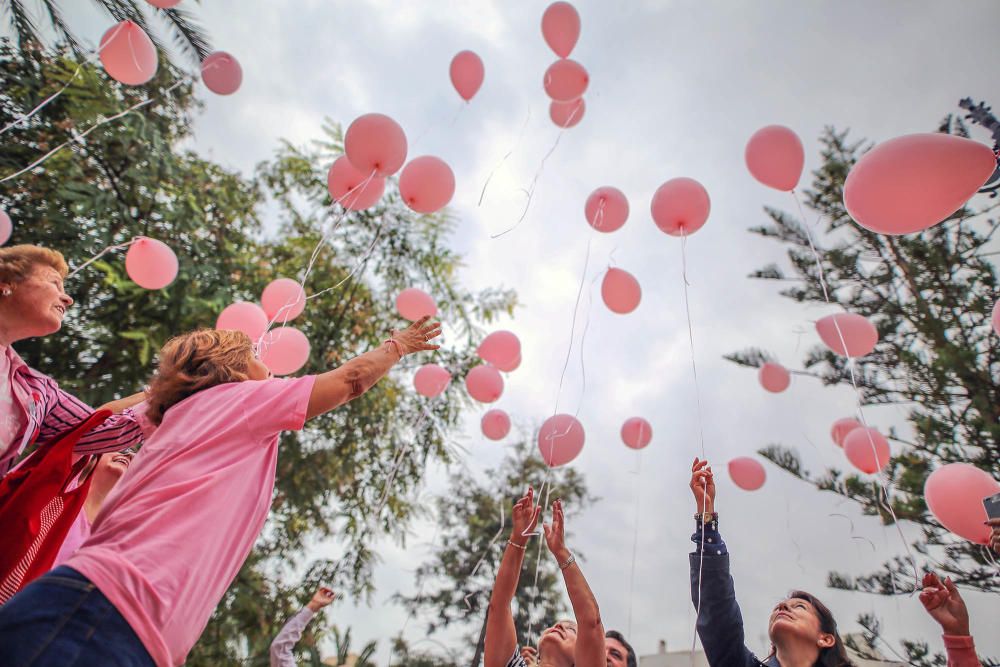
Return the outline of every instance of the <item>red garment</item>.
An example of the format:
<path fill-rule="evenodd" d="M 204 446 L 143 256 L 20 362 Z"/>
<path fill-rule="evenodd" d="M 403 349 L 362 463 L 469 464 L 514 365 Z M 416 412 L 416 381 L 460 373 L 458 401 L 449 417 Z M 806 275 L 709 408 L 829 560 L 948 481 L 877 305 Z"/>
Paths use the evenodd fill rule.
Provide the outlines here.
<path fill-rule="evenodd" d="M 947 663 L 948 667 L 982 667 L 975 650 L 974 642 L 972 636 L 961 636 L 943 635 L 943 638 L 947 653 L 948 661 Z"/>

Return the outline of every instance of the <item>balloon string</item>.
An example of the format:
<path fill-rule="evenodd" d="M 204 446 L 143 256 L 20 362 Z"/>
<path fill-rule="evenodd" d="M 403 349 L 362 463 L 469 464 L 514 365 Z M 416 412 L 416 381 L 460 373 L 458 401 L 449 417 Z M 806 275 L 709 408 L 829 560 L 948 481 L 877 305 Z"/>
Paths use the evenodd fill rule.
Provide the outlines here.
<path fill-rule="evenodd" d="M 491 170 L 486 179 L 482 188 L 477 207 L 481 206 L 485 196 L 487 188 L 494 175 L 519 146 L 531 116 L 531 111 L 529 109 L 517 139 L 513 147 L 505 154 L 497 165 Z"/>
<path fill-rule="evenodd" d="M 581 298 L 583 289 L 586 282 L 586 275 L 588 267 L 594 233 L 592 229 L 588 239 L 585 261 L 575 301 L 570 332 L 570 340 L 560 378 L 558 385 L 553 416 L 558 414 L 559 403 L 567 369 L 570 361 L 575 335 L 575 327 Z"/>
<path fill-rule="evenodd" d="M 86 261 L 67 275 L 67 279 L 75 277 L 78 273 L 91 264 L 99 259 L 110 251 L 123 249 L 128 247 L 143 237 L 136 237 L 125 243 L 107 246 L 95 255 Z"/>
<path fill-rule="evenodd" d="M 641 464 L 642 450 L 637 450 L 637 477 L 635 493 L 634 532 L 633 536 L 629 585 L 628 637 L 632 637 L 633 600 L 634 596 L 634 585 L 637 556 L 637 547 L 639 532 L 640 506 L 641 494 L 641 483 L 642 479 L 641 472 L 642 468 Z M 644 425 L 640 422 L 638 444 L 642 444 L 643 429 Z"/>
<path fill-rule="evenodd" d="M 465 579 L 470 579 L 476 575 L 480 568 L 484 563 L 496 543 L 502 536 L 505 527 L 504 500 L 502 494 L 498 501 L 499 509 L 499 529 L 487 546 L 482 556 Z M 464 601 L 469 612 L 473 610 L 469 599 L 477 595 L 480 591 L 475 591 L 464 597 Z"/>

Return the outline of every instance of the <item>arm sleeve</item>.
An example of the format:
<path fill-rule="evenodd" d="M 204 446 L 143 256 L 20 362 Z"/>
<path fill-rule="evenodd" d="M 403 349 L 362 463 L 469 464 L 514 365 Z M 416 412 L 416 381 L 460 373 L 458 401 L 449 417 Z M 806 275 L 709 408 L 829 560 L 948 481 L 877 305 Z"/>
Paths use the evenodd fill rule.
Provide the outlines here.
<path fill-rule="evenodd" d="M 311 609 L 305 607 L 287 621 L 273 641 L 270 647 L 270 667 L 296 667 L 293 652 L 294 647 L 301 637 L 304 630 L 315 614 Z"/>
<path fill-rule="evenodd" d="M 527 667 L 526 661 L 525 661 L 520 652 L 520 646 L 516 646 L 513 654 L 508 662 L 507 661 L 506 667 Z"/>
<path fill-rule="evenodd" d="M 121 414 L 111 416 L 80 439 L 73 451 L 78 454 L 94 454 L 121 450 L 129 447 L 141 445 L 144 438 L 142 429 L 132 409 L 127 409 Z M 45 414 L 41 416 L 38 438 L 39 442 L 45 442 L 76 426 L 93 414 L 94 409 L 67 392 L 60 389 L 55 381 L 47 378 L 43 390 L 47 397 Z"/>
<path fill-rule="evenodd" d="M 298 378 L 274 378 L 262 381 L 248 381 L 248 392 L 244 397 L 243 406 L 245 417 L 252 432 L 259 438 L 268 438 L 287 430 L 301 430 L 304 426 L 309 402 L 316 376 L 305 376 Z"/>
<path fill-rule="evenodd" d="M 981 667 L 981 664 L 977 656 L 972 636 L 962 636 L 944 635 L 943 638 L 947 653 L 947 663 L 948 667 Z"/>

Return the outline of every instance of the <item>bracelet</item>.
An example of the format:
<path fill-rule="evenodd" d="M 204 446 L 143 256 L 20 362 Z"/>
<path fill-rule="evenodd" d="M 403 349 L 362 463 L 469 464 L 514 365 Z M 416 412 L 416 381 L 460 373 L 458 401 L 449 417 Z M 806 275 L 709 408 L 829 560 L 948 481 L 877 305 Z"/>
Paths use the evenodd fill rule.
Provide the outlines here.
<path fill-rule="evenodd" d="M 402 359 L 404 355 L 401 347 L 398 341 L 397 342 L 394 338 L 390 338 L 383 342 L 383 345 L 390 345 L 395 347 L 400 360 Z"/>
<path fill-rule="evenodd" d="M 565 570 L 571 565 L 576 562 L 575 556 L 571 554 L 570 556 L 564 563 L 560 563 L 559 566 L 560 570 Z"/>
<path fill-rule="evenodd" d="M 512 540 L 508 539 L 507 544 L 523 551 L 527 550 L 525 545 L 520 545 L 513 542 Z"/>
<path fill-rule="evenodd" d="M 717 512 L 710 513 L 706 512 L 702 513 L 697 513 L 694 515 L 694 519 L 701 522 L 706 523 L 716 521 L 718 521 L 718 516 L 719 516 Z"/>

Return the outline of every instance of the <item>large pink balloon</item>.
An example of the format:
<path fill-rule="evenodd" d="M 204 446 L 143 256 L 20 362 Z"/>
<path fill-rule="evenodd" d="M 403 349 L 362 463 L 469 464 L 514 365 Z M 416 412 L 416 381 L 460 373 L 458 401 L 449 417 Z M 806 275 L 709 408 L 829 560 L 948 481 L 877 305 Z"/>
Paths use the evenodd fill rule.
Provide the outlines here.
<path fill-rule="evenodd" d="M 862 316 L 854 313 L 839 313 L 824 317 L 816 322 L 815 327 L 823 343 L 834 352 L 842 356 L 859 357 L 869 354 L 874 348 L 878 341 L 878 334 L 874 325 L 868 320 Z"/>
<path fill-rule="evenodd" d="M 785 391 L 790 384 L 790 372 L 778 363 L 768 362 L 759 367 L 759 381 L 763 388 L 768 391 L 774 393 L 779 393 Z"/>
<path fill-rule="evenodd" d="M 576 9 L 567 2 L 558 1 L 551 4 L 545 11 L 542 18 L 542 31 L 544 39 L 550 48 L 562 58 L 567 58 L 570 54 L 578 41 L 581 25 L 580 17 Z"/>
<path fill-rule="evenodd" d="M 851 216 L 859 225 L 877 233 L 896 235 L 917 232 L 939 223 L 964 205 L 988 179 L 996 167 L 996 158 L 988 146 L 966 138 L 938 133 L 928 133 L 903 136 L 883 142 L 864 155 L 848 173 L 844 186 L 844 203 Z"/>
<path fill-rule="evenodd" d="M 850 432 L 855 429 L 863 427 L 861 423 L 855 419 L 851 418 L 842 418 L 834 422 L 831 428 L 831 438 L 838 447 L 843 447 L 844 440 Z"/>
<path fill-rule="evenodd" d="M 466 387 L 470 396 L 477 401 L 485 403 L 492 403 L 499 399 L 503 392 L 504 384 L 503 378 L 495 367 L 488 365 L 480 365 L 471 369 L 466 377 Z"/>
<path fill-rule="evenodd" d="M 780 191 L 791 191 L 797 186 L 803 169 L 804 161 L 804 149 L 801 141 L 795 132 L 785 126 L 771 125 L 760 129 L 752 135 L 745 149 L 745 159 L 748 169 L 757 181 Z"/>
<path fill-rule="evenodd" d="M 739 457 L 731 460 L 728 465 L 728 471 L 733 482 L 741 489 L 748 491 L 754 491 L 760 489 L 764 484 L 766 480 L 766 472 L 763 466 L 755 459 L 748 457 Z"/>
<path fill-rule="evenodd" d="M 493 364 L 498 370 L 509 373 L 515 371 L 521 365 L 522 359 L 520 351 L 516 357 L 517 358 L 501 363 Z"/>
<path fill-rule="evenodd" d="M 689 235 L 701 228 L 707 220 L 710 210 L 710 201 L 708 193 L 702 185 L 694 179 L 682 177 L 669 180 L 658 188 L 651 201 L 651 213 L 655 223 L 663 232 L 676 236 Z"/>
<path fill-rule="evenodd" d="M 404 131 L 394 120 L 383 114 L 371 113 L 359 117 L 352 122 L 345 135 L 344 141 L 345 153 L 351 163 L 366 177 L 373 172 L 380 176 L 388 176 L 397 172 L 404 164 L 407 153 L 407 141 Z"/>
<path fill-rule="evenodd" d="M 565 129 L 571 128 L 578 124 L 583 117 L 586 109 L 586 105 L 583 97 L 566 102 L 554 101 L 550 101 L 550 117 L 556 126 Z"/>
<path fill-rule="evenodd" d="M 4 245 L 9 239 L 13 230 L 13 223 L 6 211 L 0 210 L 0 245 Z"/>
<path fill-rule="evenodd" d="M 602 282 L 601 292 L 603 301 L 612 312 L 619 314 L 628 314 L 637 308 L 641 299 L 641 289 L 639 283 L 631 274 L 623 270 L 615 268 L 609 268 L 606 273 Z"/>
<path fill-rule="evenodd" d="M 602 232 L 612 232 L 622 227 L 625 223 L 629 214 L 629 205 L 624 193 L 614 187 L 604 186 L 593 191 L 585 202 L 585 215 L 589 225 Z"/>
<path fill-rule="evenodd" d="M 994 306 L 992 312 L 992 325 L 995 332 L 1000 336 L 1000 299 Z M 5 241 L 1 240 L 0 239 L 0 245 Z M 9 232 L 8 235 L 9 238 Z"/>
<path fill-rule="evenodd" d="M 100 43 L 100 58 L 108 74 L 117 81 L 127 85 L 141 85 L 151 80 L 157 72 L 158 62 L 156 48 L 147 34 L 134 22 L 126 20 L 111 27 L 103 36 Z"/>
<path fill-rule="evenodd" d="M 352 210 L 363 210 L 374 206 L 382 196 L 385 186 L 385 178 L 363 173 L 353 166 L 346 156 L 340 156 L 335 161 L 328 172 L 327 180 L 328 190 L 332 198 L 341 204 L 344 208 Z"/>
<path fill-rule="evenodd" d="M 583 449 L 585 438 L 585 432 L 581 423 L 574 416 L 567 414 L 557 414 L 547 419 L 542 425 L 538 434 L 538 444 L 539 450 L 546 464 L 551 467 L 556 467 L 564 465 L 576 458 Z"/>
<path fill-rule="evenodd" d="M 484 66 L 482 61 L 476 53 L 468 50 L 463 50 L 454 57 L 450 65 L 450 76 L 452 84 L 462 99 L 469 101 L 479 91 L 484 79 Z"/>
<path fill-rule="evenodd" d="M 202 79 L 208 89 L 219 95 L 229 95 L 235 92 L 240 88 L 243 76 L 242 69 L 237 59 L 227 52 L 219 51 L 211 54 L 204 59 L 201 66 Z"/>
<path fill-rule="evenodd" d="M 416 288 L 407 288 L 400 292 L 396 299 L 396 304 L 397 310 L 403 318 L 411 321 L 415 321 L 425 316 L 434 317 L 437 313 L 437 308 L 436 303 L 432 297 L 421 290 Z"/>
<path fill-rule="evenodd" d="M 988 518 L 983 503 L 983 499 L 1000 492 L 1000 483 L 986 472 L 970 464 L 964 463 L 952 463 L 943 466 L 930 474 L 925 482 L 924 496 L 929 509 L 934 516 L 946 529 L 963 538 L 978 544 L 987 544 L 991 531 L 989 526 L 984 525 Z"/>
<path fill-rule="evenodd" d="M 248 302 L 236 302 L 227 306 L 219 315 L 214 328 L 222 330 L 234 330 L 241 331 L 246 334 L 255 342 L 259 340 L 267 328 L 269 319 L 263 309 L 256 304 Z"/>
<path fill-rule="evenodd" d="M 492 409 L 485 413 L 481 420 L 481 430 L 486 437 L 492 440 L 501 440 L 509 433 L 511 426 L 511 422 L 507 413 L 502 410 L 496 409 Z"/>
<path fill-rule="evenodd" d="M 172 249 L 161 241 L 144 237 L 141 237 L 130 245 L 126 255 L 125 265 L 127 274 L 137 284 L 146 289 L 161 289 L 172 283 L 178 274 L 178 260 Z"/>
<path fill-rule="evenodd" d="M 889 462 L 891 455 L 889 443 L 883 435 L 873 428 L 866 428 L 862 427 L 851 430 L 843 440 L 843 449 L 849 461 L 859 470 L 868 474 L 873 474 L 883 469 Z"/>
<path fill-rule="evenodd" d="M 446 370 L 437 364 L 429 363 L 418 369 L 414 377 L 414 387 L 418 393 L 429 398 L 434 398 L 441 394 L 451 382 L 451 374 Z"/>
<path fill-rule="evenodd" d="M 652 431 L 651 426 L 648 421 L 640 417 L 634 417 L 625 421 L 621 429 L 621 437 L 625 445 L 633 449 L 641 449 L 645 447 L 650 443 L 652 436 Z"/>
<path fill-rule="evenodd" d="M 294 280 L 287 278 L 279 278 L 268 284 L 263 291 L 261 298 L 261 304 L 268 319 L 284 323 L 294 319 L 302 313 L 306 305 L 306 298 L 301 284 Z"/>
<path fill-rule="evenodd" d="M 568 102 L 580 98 L 587 89 L 589 82 L 589 75 L 582 65 L 575 61 L 567 59 L 561 59 L 552 64 L 547 70 L 544 77 L 544 87 L 547 94 L 553 101 Z"/>
<path fill-rule="evenodd" d="M 181 0 L 146 0 L 149 4 L 155 7 L 165 9 L 171 8 L 179 4 Z"/>
<path fill-rule="evenodd" d="M 399 180 L 399 192 L 405 204 L 415 212 L 428 214 L 436 212 L 449 203 L 455 191 L 455 177 L 450 167 L 442 159 L 432 156 L 421 156 L 412 160 L 404 167 Z"/>
<path fill-rule="evenodd" d="M 477 353 L 485 362 L 502 369 L 510 366 L 520 359 L 521 351 L 521 344 L 515 333 L 501 329 L 486 336 L 477 348 Z"/>
<path fill-rule="evenodd" d="M 268 331 L 265 335 L 261 346 L 260 359 L 274 375 L 285 375 L 293 373 L 302 368 L 308 361 L 311 347 L 307 337 L 299 330 L 293 327 L 279 327 Z"/>

